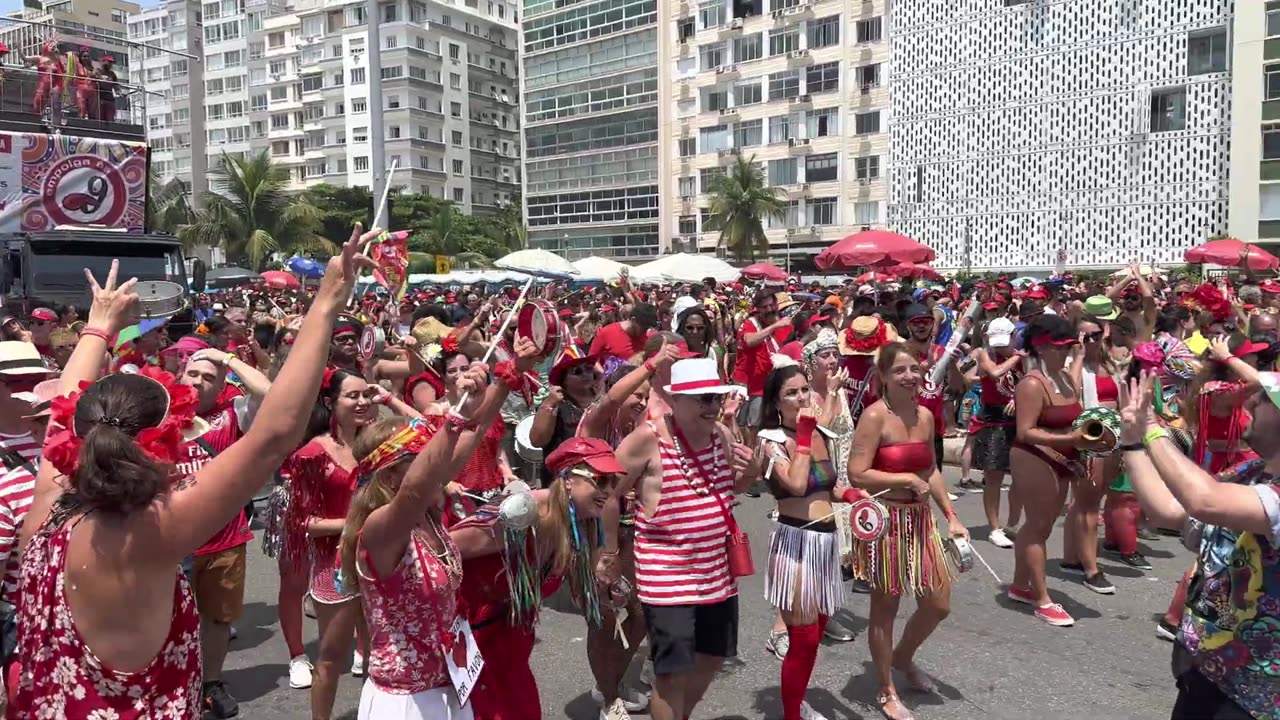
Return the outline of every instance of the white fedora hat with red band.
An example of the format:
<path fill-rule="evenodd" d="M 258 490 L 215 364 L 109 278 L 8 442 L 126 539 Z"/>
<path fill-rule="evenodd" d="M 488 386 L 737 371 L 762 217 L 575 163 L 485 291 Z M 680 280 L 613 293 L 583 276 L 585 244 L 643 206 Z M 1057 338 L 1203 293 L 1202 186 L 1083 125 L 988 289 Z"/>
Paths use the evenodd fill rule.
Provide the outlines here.
<path fill-rule="evenodd" d="M 695 358 L 676 361 L 671 367 L 671 383 L 664 388 L 668 394 L 682 395 L 725 394 L 739 391 L 737 386 L 724 384 L 718 373 L 715 360 L 710 358 Z"/>

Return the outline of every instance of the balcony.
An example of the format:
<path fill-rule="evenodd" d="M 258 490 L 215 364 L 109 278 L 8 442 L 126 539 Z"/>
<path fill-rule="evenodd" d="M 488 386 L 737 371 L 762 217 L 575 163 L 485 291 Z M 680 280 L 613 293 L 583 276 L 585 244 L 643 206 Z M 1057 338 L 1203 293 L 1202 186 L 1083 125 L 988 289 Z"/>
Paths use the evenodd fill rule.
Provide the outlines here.
<path fill-rule="evenodd" d="M 80 136 L 108 140 L 146 142 L 147 103 L 158 104 L 163 100 L 159 94 L 146 91 L 143 85 L 120 82 L 117 87 L 116 114 L 110 121 L 79 118 L 74 102 L 63 102 L 60 133 L 67 136 Z M 42 134 L 52 132 L 48 116 L 33 112 L 32 99 L 39 79 L 34 69 L 6 65 L 4 82 L 0 84 L 0 131 Z"/>

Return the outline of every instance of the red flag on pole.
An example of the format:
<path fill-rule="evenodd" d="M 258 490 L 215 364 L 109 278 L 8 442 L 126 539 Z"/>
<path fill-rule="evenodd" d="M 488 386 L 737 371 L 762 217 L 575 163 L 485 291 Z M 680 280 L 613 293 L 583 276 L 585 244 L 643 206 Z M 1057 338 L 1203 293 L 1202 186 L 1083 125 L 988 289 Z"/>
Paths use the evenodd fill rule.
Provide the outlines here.
<path fill-rule="evenodd" d="M 373 274 L 375 280 L 390 291 L 397 302 L 402 299 L 407 288 L 407 272 L 408 264 L 407 245 L 408 231 L 398 231 L 393 233 L 385 233 L 377 240 L 372 249 L 371 258 L 377 266 Z"/>

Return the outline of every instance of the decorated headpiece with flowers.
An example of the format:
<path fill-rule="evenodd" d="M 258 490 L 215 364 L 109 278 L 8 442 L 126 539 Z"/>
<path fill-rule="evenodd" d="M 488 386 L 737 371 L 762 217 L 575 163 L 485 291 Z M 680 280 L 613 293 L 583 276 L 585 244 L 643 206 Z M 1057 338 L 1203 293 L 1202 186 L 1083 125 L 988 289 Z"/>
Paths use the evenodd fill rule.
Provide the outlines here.
<path fill-rule="evenodd" d="M 1215 321 L 1221 322 L 1231 316 L 1232 310 L 1230 302 L 1216 285 L 1209 283 L 1204 283 L 1183 297 L 1180 302 L 1192 311 L 1205 311 L 1211 313 Z"/>
<path fill-rule="evenodd" d="M 837 333 L 829 328 L 821 330 L 815 339 L 805 345 L 802 350 L 803 366 L 807 375 L 812 376 L 815 363 L 818 354 L 827 350 L 838 350 L 839 343 Z"/>
<path fill-rule="evenodd" d="M 197 434 L 200 426 L 195 417 L 198 401 L 197 393 L 192 387 L 179 384 L 173 375 L 153 366 L 145 366 L 134 377 L 142 377 L 155 383 L 162 389 L 166 397 L 167 409 L 162 419 L 154 426 L 141 429 L 133 437 L 133 442 L 151 459 L 162 464 L 174 464 L 180 459 L 180 449 L 186 434 Z M 62 475 L 73 476 L 79 466 L 83 439 L 80 432 L 85 432 L 99 424 L 113 425 L 127 432 L 120 424 L 120 419 L 103 414 L 91 419 L 89 427 L 77 428 L 76 410 L 95 384 L 82 382 L 78 391 L 51 401 L 50 429 L 51 433 L 45 444 L 44 456 Z M 112 376 L 97 381 L 103 382 Z"/>

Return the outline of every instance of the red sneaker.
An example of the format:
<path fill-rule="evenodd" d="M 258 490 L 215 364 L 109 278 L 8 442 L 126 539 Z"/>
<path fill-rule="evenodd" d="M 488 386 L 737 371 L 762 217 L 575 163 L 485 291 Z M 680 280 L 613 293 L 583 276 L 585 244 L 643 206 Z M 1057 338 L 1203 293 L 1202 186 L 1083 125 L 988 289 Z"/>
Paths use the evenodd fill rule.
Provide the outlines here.
<path fill-rule="evenodd" d="M 1014 585 L 1009 585 L 1007 593 L 1007 597 L 1013 601 L 1035 606 L 1036 597 L 1030 588 L 1020 588 Z"/>
<path fill-rule="evenodd" d="M 1074 625 L 1074 619 L 1063 608 L 1060 604 L 1052 603 L 1043 606 L 1037 607 L 1034 612 L 1035 616 L 1047 623 L 1053 626 L 1060 627 L 1066 627 Z"/>

